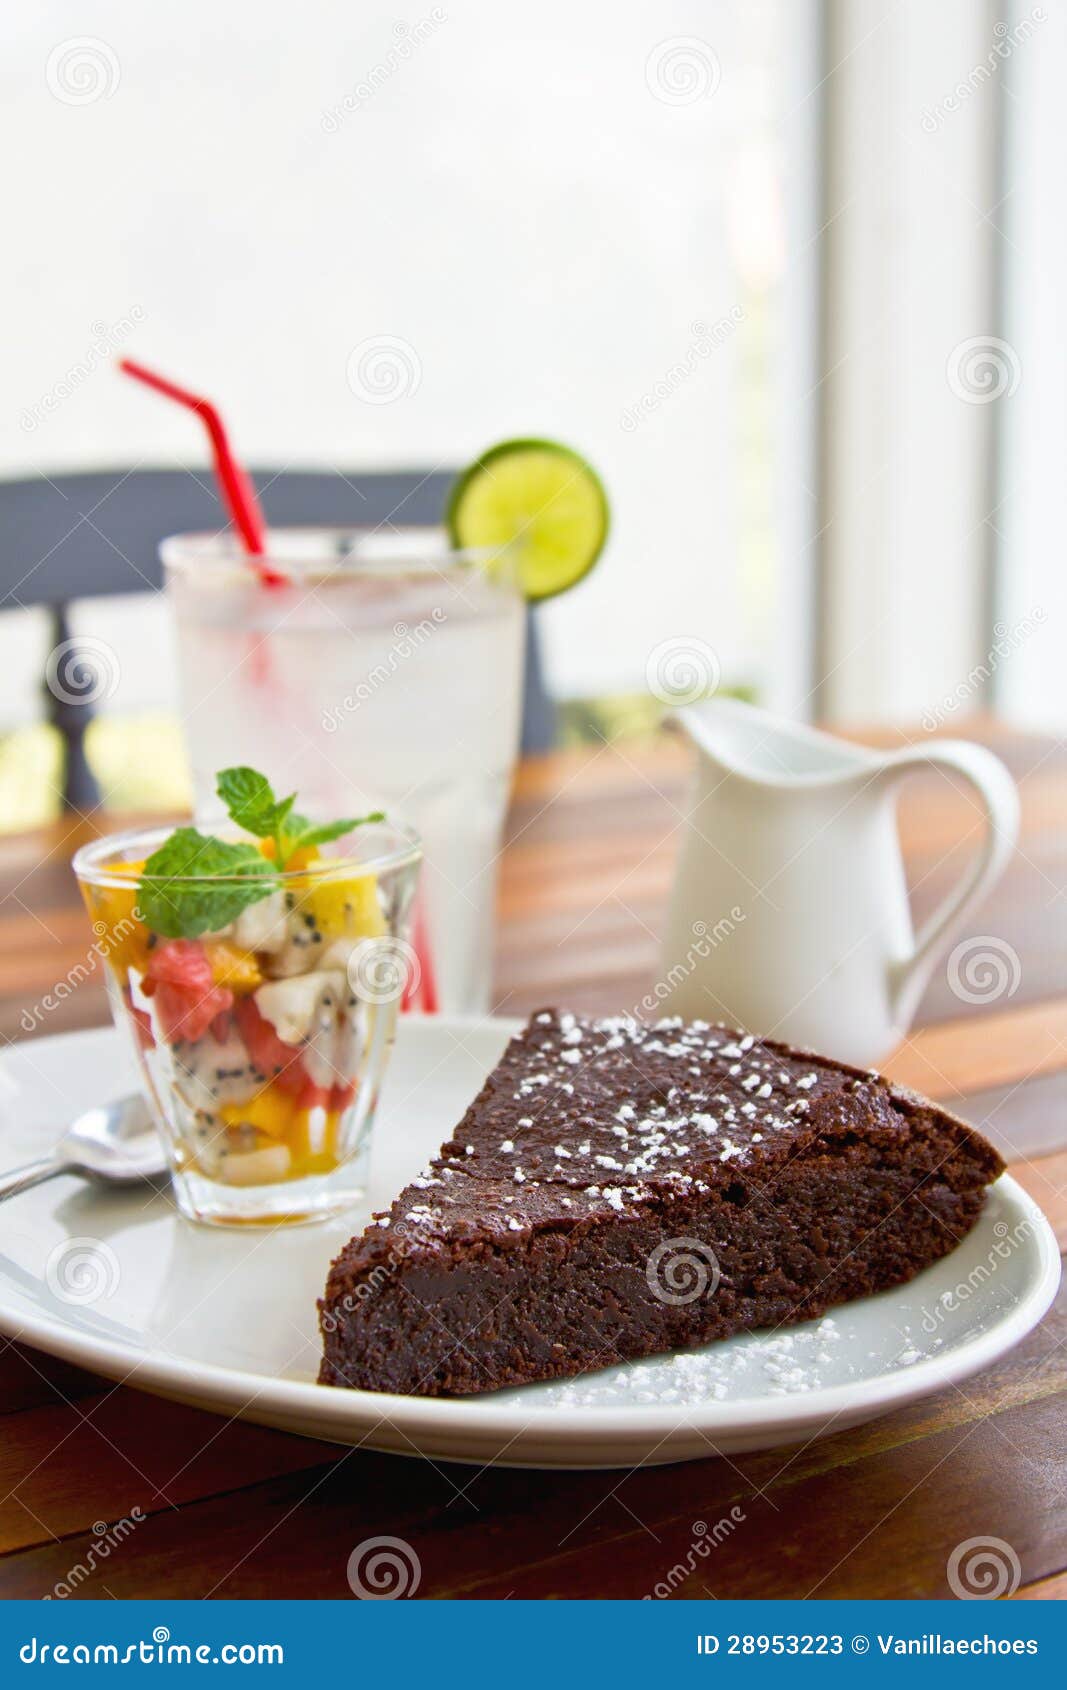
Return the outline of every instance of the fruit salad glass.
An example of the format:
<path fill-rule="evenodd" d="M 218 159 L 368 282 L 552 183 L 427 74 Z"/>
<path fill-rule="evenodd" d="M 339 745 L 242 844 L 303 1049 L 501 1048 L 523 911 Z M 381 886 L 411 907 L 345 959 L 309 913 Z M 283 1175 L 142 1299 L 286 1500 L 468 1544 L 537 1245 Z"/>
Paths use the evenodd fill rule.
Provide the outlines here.
<path fill-rule="evenodd" d="M 283 872 L 269 871 L 270 890 L 230 920 L 188 938 L 154 932 L 138 906 L 144 863 L 167 837 L 167 829 L 112 836 L 83 847 L 73 860 L 102 954 L 106 955 L 109 992 L 116 1024 L 132 1036 L 148 1098 L 170 1156 L 178 1207 L 188 1218 L 217 1225 L 312 1220 L 338 1212 L 364 1194 L 375 1106 L 404 995 L 416 985 L 417 959 L 405 936 L 421 856 L 418 837 L 408 829 L 379 823 L 360 827 L 321 855 L 317 849 L 297 853 Z M 234 883 L 233 875 L 186 876 L 176 887 L 187 909 L 203 892 L 205 909 L 217 908 Z M 272 847 L 253 841 L 268 859 Z"/>

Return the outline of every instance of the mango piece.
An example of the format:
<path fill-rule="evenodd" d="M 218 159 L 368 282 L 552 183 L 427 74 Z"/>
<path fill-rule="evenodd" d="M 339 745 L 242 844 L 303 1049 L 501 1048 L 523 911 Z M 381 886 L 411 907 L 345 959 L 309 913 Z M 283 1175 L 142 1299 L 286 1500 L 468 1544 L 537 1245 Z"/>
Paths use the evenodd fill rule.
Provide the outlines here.
<path fill-rule="evenodd" d="M 236 996 L 245 996 L 255 991 L 262 982 L 263 977 L 255 955 L 240 948 L 223 939 L 204 939 L 203 944 L 211 966 L 214 984 L 230 988 Z"/>
<path fill-rule="evenodd" d="M 246 1103 L 223 1105 L 219 1110 L 220 1116 L 229 1128 L 247 1125 L 276 1140 L 284 1139 L 290 1131 L 293 1119 L 294 1105 L 293 1098 L 272 1085 L 264 1088 Z"/>
<path fill-rule="evenodd" d="M 95 886 L 83 883 L 83 894 L 94 929 L 95 940 L 114 972 L 121 985 L 126 986 L 131 967 L 142 973 L 147 965 L 149 950 L 149 931 L 136 913 L 139 888 L 138 879 L 145 866 L 143 860 L 109 864 L 110 870 L 131 875 L 130 886 Z"/>
<path fill-rule="evenodd" d="M 285 872 L 291 872 L 306 868 L 313 862 L 319 860 L 320 854 L 316 845 L 298 848 L 289 855 L 285 867 Z M 259 848 L 263 856 L 274 861 L 277 853 L 274 839 L 264 839 L 259 842 Z"/>

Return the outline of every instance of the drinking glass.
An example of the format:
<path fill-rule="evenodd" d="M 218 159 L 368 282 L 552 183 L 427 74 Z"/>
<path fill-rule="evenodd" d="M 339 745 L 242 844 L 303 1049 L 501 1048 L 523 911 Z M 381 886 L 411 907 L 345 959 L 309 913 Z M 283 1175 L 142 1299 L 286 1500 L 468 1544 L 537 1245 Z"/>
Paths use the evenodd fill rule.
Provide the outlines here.
<path fill-rule="evenodd" d="M 264 895 L 195 937 L 173 937 L 173 924 L 140 894 L 144 863 L 169 835 L 166 828 L 114 835 L 84 846 L 73 861 L 103 958 L 114 1020 L 133 1040 L 147 1097 L 168 1152 L 179 1209 L 192 1220 L 220 1224 L 277 1223 L 321 1218 L 346 1208 L 364 1194 L 377 1097 L 395 1035 L 397 1012 L 415 961 L 406 937 L 421 853 L 414 832 L 370 823 L 298 868 L 263 872 Z M 184 893 L 227 898 L 250 881 L 213 873 L 168 880 L 173 908 Z"/>
<path fill-rule="evenodd" d="M 214 777 L 222 766 L 248 763 L 264 771 L 278 792 L 298 791 L 301 810 L 326 815 L 380 808 L 415 823 L 425 854 L 422 892 L 441 1010 L 480 1014 L 489 1006 L 496 865 L 520 728 L 525 607 L 514 580 L 498 558 L 450 549 L 443 532 L 427 529 L 375 532 L 333 528 L 273 529 L 268 538 L 268 560 L 283 584 L 265 584 L 230 534 L 184 535 L 164 541 L 161 552 L 177 633 L 184 722 L 198 813 L 209 819 L 218 813 Z"/>

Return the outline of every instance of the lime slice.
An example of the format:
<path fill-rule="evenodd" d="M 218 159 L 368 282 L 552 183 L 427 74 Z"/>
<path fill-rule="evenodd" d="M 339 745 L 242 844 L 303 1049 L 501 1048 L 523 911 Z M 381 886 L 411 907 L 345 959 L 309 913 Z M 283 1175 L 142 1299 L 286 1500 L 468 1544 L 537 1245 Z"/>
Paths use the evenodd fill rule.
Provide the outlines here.
<path fill-rule="evenodd" d="M 593 468 L 575 451 L 552 440 L 517 439 L 503 442 L 483 454 L 459 477 L 451 493 L 446 518 L 453 543 L 462 548 L 485 548 L 514 563 L 521 588 L 529 602 L 539 601 L 566 591 L 590 571 L 602 550 L 609 529 L 609 507 L 602 483 Z"/>

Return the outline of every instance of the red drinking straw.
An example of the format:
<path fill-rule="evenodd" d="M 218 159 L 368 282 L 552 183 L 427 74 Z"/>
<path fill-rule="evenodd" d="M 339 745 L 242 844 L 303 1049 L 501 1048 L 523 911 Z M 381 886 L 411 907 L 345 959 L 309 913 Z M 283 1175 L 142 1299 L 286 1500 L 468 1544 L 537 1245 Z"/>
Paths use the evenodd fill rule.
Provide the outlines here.
<path fill-rule="evenodd" d="M 250 478 L 234 456 L 220 414 L 212 402 L 191 392 L 132 359 L 119 359 L 119 367 L 125 373 L 198 414 L 205 425 L 211 445 L 217 475 L 226 505 L 247 551 L 256 561 L 255 567 L 266 586 L 285 585 L 285 578 L 265 560 L 266 524 Z M 438 1008 L 437 986 L 421 900 L 416 905 L 413 920 L 413 947 L 416 954 L 423 1011 L 436 1014 Z M 405 991 L 401 1006 L 407 1010 L 415 999 L 416 990 Z"/>
<path fill-rule="evenodd" d="M 426 927 L 424 902 L 421 895 L 417 895 L 413 912 L 412 927 L 412 941 L 417 961 L 418 977 L 416 982 L 410 982 L 404 993 L 401 1007 L 405 1010 L 410 1009 L 421 995 L 421 1009 L 426 1013 L 437 1013 L 439 1006 L 436 981 L 429 938 Z"/>
<path fill-rule="evenodd" d="M 209 437 L 217 475 L 225 503 L 248 553 L 257 560 L 256 567 L 261 578 L 267 585 L 281 585 L 285 579 L 265 559 L 266 524 L 251 481 L 234 456 L 220 414 L 212 402 L 178 385 L 131 359 L 119 359 L 120 369 L 167 397 L 192 410 L 201 418 Z"/>

